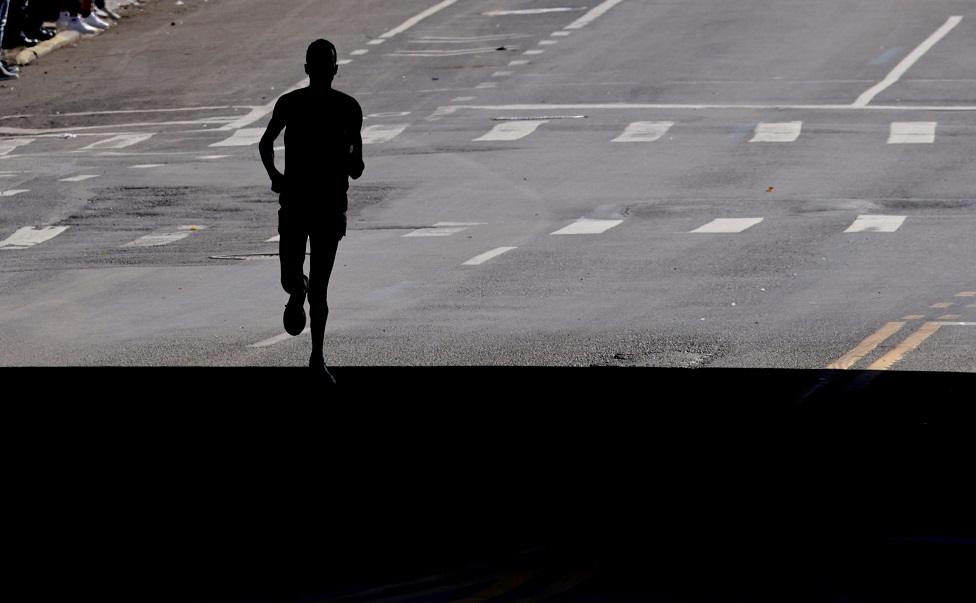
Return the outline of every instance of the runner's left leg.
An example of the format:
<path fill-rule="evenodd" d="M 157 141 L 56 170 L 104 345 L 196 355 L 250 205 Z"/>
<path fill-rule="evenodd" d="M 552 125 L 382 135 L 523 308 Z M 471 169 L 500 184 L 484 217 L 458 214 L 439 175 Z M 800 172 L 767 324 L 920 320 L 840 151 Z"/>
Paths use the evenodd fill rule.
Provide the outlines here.
<path fill-rule="evenodd" d="M 312 357 L 322 357 L 324 353 L 324 333 L 329 312 L 327 300 L 327 291 L 334 265 L 340 236 L 330 231 L 311 235 L 312 257 L 310 264 L 310 286 L 309 297 L 312 344 Z"/>

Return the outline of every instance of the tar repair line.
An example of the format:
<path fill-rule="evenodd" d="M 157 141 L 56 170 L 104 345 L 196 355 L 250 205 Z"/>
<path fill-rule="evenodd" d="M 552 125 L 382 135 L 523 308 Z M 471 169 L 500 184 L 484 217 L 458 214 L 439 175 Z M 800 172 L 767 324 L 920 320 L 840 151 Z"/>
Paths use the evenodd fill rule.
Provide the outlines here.
<path fill-rule="evenodd" d="M 853 106 L 858 107 L 865 107 L 879 94 L 894 84 L 925 54 L 960 23 L 963 16 L 952 16 L 927 39 L 902 60 L 883 80 L 863 93 L 854 101 Z"/>

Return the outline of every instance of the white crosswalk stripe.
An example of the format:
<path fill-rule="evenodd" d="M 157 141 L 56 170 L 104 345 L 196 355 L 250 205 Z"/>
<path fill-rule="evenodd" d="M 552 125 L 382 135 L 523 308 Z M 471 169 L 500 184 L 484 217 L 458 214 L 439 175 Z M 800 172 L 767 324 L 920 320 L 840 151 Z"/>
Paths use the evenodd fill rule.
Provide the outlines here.
<path fill-rule="evenodd" d="M 265 130 L 264 128 L 242 128 L 237 130 L 228 138 L 222 141 L 210 144 L 209 147 L 229 147 L 248 146 L 256 144 L 259 142 Z"/>
<path fill-rule="evenodd" d="M 603 233 L 621 224 L 625 220 L 619 219 L 598 219 L 582 218 L 567 226 L 551 233 L 553 235 L 576 235 L 599 234 Z"/>
<path fill-rule="evenodd" d="M 691 231 L 689 233 L 702 234 L 731 234 L 740 233 L 762 222 L 764 218 L 721 218 L 713 220 L 702 226 Z"/>
<path fill-rule="evenodd" d="M 881 215 L 861 215 L 843 232 L 847 233 L 870 232 L 896 232 L 902 225 L 907 217 L 905 216 Z"/>
<path fill-rule="evenodd" d="M 509 121 L 500 123 L 494 126 L 491 131 L 473 140 L 475 141 L 512 141 L 519 140 L 528 136 L 535 132 L 538 127 L 548 122 L 550 120 L 522 120 L 518 121 Z"/>
<path fill-rule="evenodd" d="M 153 137 L 155 133 L 148 133 L 146 134 L 126 134 L 113 136 L 109 138 L 92 143 L 82 148 L 81 150 L 94 150 L 117 149 L 126 148 L 145 141 Z"/>
<path fill-rule="evenodd" d="M 4 156 L 9 154 L 13 151 L 22 146 L 29 145 L 36 140 L 32 138 L 11 138 L 7 139 L 0 139 L 0 156 Z"/>
<path fill-rule="evenodd" d="M 188 237 L 194 232 L 207 229 L 207 226 L 193 225 L 187 226 L 179 226 L 175 232 L 158 233 L 145 235 L 122 246 L 128 248 L 153 247 L 167 245 L 184 239 Z"/>
<path fill-rule="evenodd" d="M 652 122 L 642 121 L 632 123 L 627 126 L 623 133 L 613 140 L 613 142 L 653 142 L 658 140 L 666 134 L 674 124 L 674 122 Z"/>
<path fill-rule="evenodd" d="M 936 129 L 939 122 L 891 122 L 888 144 L 930 144 L 935 142 Z"/>
<path fill-rule="evenodd" d="M 0 249 L 8 249 L 13 250 L 26 249 L 47 241 L 65 232 L 70 227 L 66 226 L 56 226 L 37 228 L 30 226 L 21 228 L 8 238 L 0 242 Z"/>
<path fill-rule="evenodd" d="M 362 131 L 362 138 L 363 144 L 377 144 L 389 142 L 398 136 L 408 128 L 409 124 L 378 124 L 366 127 Z"/>
<path fill-rule="evenodd" d="M 791 122 L 760 122 L 755 129 L 753 138 L 748 142 L 793 142 L 799 137 L 802 129 L 803 121 L 793 121 Z"/>

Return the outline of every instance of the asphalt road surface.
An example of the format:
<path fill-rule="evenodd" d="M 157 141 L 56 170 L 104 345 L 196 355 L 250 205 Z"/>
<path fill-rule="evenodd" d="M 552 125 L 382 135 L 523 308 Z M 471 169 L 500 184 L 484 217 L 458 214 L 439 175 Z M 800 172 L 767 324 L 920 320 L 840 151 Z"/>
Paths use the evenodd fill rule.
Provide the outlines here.
<path fill-rule="evenodd" d="M 103 35 L 47 56 L 0 92 L 0 365 L 301 366 L 308 357 L 310 338 L 282 336 L 281 314 L 286 298 L 278 283 L 275 199 L 255 147 L 277 97 L 302 83 L 304 49 L 317 36 L 335 41 L 343 63 L 334 86 L 357 97 L 365 108 L 366 172 L 350 189 L 349 235 L 342 241 L 330 291 L 327 361 L 333 365 L 569 365 L 976 371 L 976 124 L 976 11 L 971 1 L 656 1 L 464 0 L 332 1 L 190 0 L 152 3 Z"/>

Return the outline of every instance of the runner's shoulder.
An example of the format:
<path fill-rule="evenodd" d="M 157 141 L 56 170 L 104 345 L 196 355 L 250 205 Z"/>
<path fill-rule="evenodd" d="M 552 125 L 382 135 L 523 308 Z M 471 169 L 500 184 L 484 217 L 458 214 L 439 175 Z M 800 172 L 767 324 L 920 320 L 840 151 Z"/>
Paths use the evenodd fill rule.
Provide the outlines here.
<path fill-rule="evenodd" d="M 361 114 L 362 110 L 359 102 L 352 96 L 338 90 L 333 89 L 337 99 L 350 111 Z"/>

